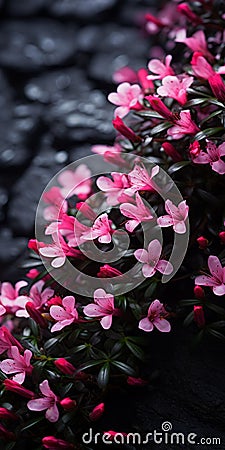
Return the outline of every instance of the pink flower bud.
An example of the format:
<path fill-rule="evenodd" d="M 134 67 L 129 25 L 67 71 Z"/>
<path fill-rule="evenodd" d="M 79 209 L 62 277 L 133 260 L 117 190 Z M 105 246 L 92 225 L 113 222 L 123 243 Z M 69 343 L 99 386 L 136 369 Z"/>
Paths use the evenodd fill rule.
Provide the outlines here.
<path fill-rule="evenodd" d="M 47 245 L 43 242 L 38 242 L 37 239 L 30 239 L 28 243 L 28 248 L 32 250 L 39 255 L 39 248 L 45 247 Z"/>
<path fill-rule="evenodd" d="M 89 415 L 89 417 L 91 421 L 95 421 L 97 420 L 103 415 L 105 407 L 104 403 L 101 403 L 95 407 Z"/>
<path fill-rule="evenodd" d="M 147 381 L 142 379 L 143 378 L 137 378 L 129 376 L 127 379 L 127 384 L 128 384 L 132 386 L 136 386 L 138 387 L 140 386 L 144 386 L 149 383 Z"/>
<path fill-rule="evenodd" d="M 206 249 L 208 245 L 209 242 L 208 241 L 204 236 L 199 236 L 201 237 L 197 238 L 197 242 L 198 242 L 200 250 L 201 249 Z"/>
<path fill-rule="evenodd" d="M 62 305 L 62 298 L 60 296 L 56 296 L 47 301 L 47 303 L 49 307 L 53 305 L 63 306 Z"/>
<path fill-rule="evenodd" d="M 9 351 L 11 346 L 17 346 L 20 352 L 21 352 L 24 350 L 21 344 L 20 343 L 11 333 L 5 326 L 2 326 L 0 329 L 0 337 L 3 342 L 8 345 Z"/>
<path fill-rule="evenodd" d="M 27 302 L 25 306 L 26 309 L 30 317 L 42 328 L 46 328 L 48 327 L 48 323 L 44 317 L 42 315 L 35 307 L 33 303 L 34 302 Z"/>
<path fill-rule="evenodd" d="M 157 112 L 163 117 L 172 122 L 174 121 L 174 116 L 171 112 L 166 106 L 163 102 L 162 100 L 155 96 L 150 95 L 145 97 L 149 102 L 153 110 Z"/>
<path fill-rule="evenodd" d="M 208 81 L 209 83 L 213 93 L 217 99 L 223 103 L 225 103 L 225 85 L 221 76 L 222 75 L 216 74 L 208 78 Z"/>
<path fill-rule="evenodd" d="M 197 285 L 194 288 L 194 294 L 197 299 L 201 299 L 205 297 L 205 293 L 203 288 L 201 286 Z"/>
<path fill-rule="evenodd" d="M 147 13 L 146 15 L 145 13 L 145 18 L 147 22 L 153 23 L 153 24 L 158 26 L 156 27 L 162 28 L 166 25 L 156 17 L 149 13 Z"/>
<path fill-rule="evenodd" d="M 166 154 L 171 157 L 174 162 L 177 162 L 182 161 L 182 157 L 172 144 L 168 142 L 164 142 L 162 145 L 163 148 Z"/>
<path fill-rule="evenodd" d="M 42 439 L 42 443 L 43 447 L 52 450 L 71 450 L 75 448 L 73 444 L 61 439 L 58 439 L 53 436 L 47 436 Z"/>
<path fill-rule="evenodd" d="M 150 80 L 147 78 L 149 74 L 147 70 L 143 68 L 141 69 L 139 69 L 138 74 L 137 72 L 139 83 L 141 84 L 142 88 L 146 94 L 151 92 L 152 90 L 154 93 L 154 84 L 152 80 Z"/>
<path fill-rule="evenodd" d="M 16 439 L 16 438 L 15 434 L 6 429 L 3 425 L 0 424 L 0 438 L 4 440 L 5 441 L 15 441 Z"/>
<path fill-rule="evenodd" d="M 76 370 L 76 369 L 71 363 L 64 358 L 58 358 L 58 359 L 54 361 L 54 365 L 56 366 L 58 370 L 62 372 L 63 374 L 73 376 Z"/>
<path fill-rule="evenodd" d="M 182 14 L 189 19 L 192 23 L 197 25 L 202 23 L 202 19 L 193 12 L 190 7 L 187 3 L 182 3 L 177 6 L 177 8 L 178 12 Z"/>
<path fill-rule="evenodd" d="M 225 231 L 223 231 L 219 233 L 219 236 L 222 244 L 225 244 Z"/>
<path fill-rule="evenodd" d="M 96 215 L 92 208 L 85 202 L 78 202 L 76 205 L 76 207 L 79 211 L 81 208 L 81 213 L 87 218 L 91 220 L 95 220 L 96 219 Z"/>
<path fill-rule="evenodd" d="M 6 408 L 2 407 L 0 407 L 0 419 L 7 420 L 18 420 L 18 416 Z"/>
<path fill-rule="evenodd" d="M 122 275 L 122 272 L 115 268 L 114 268 L 107 264 L 104 264 L 106 265 L 100 267 L 99 272 L 97 274 L 98 277 L 101 278 L 109 278 L 118 276 Z"/>
<path fill-rule="evenodd" d="M 116 117 L 112 122 L 113 125 L 116 130 L 129 140 L 134 143 L 140 143 L 142 140 L 142 138 L 136 134 L 134 132 L 131 128 L 127 127 L 122 119 L 118 116 L 116 116 Z"/>
<path fill-rule="evenodd" d="M 77 404 L 76 401 L 71 399 L 72 398 L 66 397 L 68 398 L 65 398 L 60 401 L 60 405 L 62 406 L 64 410 L 68 411 L 73 410 L 75 409 Z"/>
<path fill-rule="evenodd" d="M 36 269 L 30 269 L 28 273 L 26 273 L 26 276 L 31 279 L 33 279 L 37 277 L 38 275 L 39 277 L 40 272 Z"/>
<path fill-rule="evenodd" d="M 205 325 L 205 320 L 204 311 L 202 306 L 196 306 L 195 304 L 194 309 L 194 320 L 197 325 L 199 328 L 203 328 Z"/>
<path fill-rule="evenodd" d="M 193 141 L 195 142 L 191 143 L 189 149 L 191 158 L 193 159 L 198 156 L 201 150 L 200 145 L 198 141 Z"/>
<path fill-rule="evenodd" d="M 5 379 L 3 382 L 5 389 L 8 391 L 14 392 L 26 398 L 33 399 L 35 396 L 34 392 L 31 391 L 25 388 L 18 383 L 14 381 L 9 379 Z"/>

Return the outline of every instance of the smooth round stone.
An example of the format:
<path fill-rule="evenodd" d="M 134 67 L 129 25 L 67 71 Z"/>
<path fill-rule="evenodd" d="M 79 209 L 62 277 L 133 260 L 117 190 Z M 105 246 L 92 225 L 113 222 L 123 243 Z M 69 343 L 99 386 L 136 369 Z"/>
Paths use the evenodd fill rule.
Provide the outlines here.
<path fill-rule="evenodd" d="M 5 229 L 1 230 L 0 237 L 0 246 L 1 250 L 0 255 L 0 267 L 5 270 L 5 265 L 12 263 L 19 257 L 20 257 L 23 252 L 25 252 L 27 245 L 27 239 L 20 237 L 13 237 L 12 233 L 10 229 L 4 228 Z"/>
<path fill-rule="evenodd" d="M 98 52 L 108 52 L 113 53 L 114 51 L 120 54 L 126 54 L 134 57 L 145 58 L 148 56 L 149 50 L 149 42 L 141 33 L 140 29 L 130 28 L 118 25 L 117 25 L 113 24 L 107 24 L 101 27 L 100 29 L 102 36 L 98 44 Z"/>
<path fill-rule="evenodd" d="M 5 9 L 6 13 L 12 16 L 28 16 L 33 15 L 41 10 L 46 4 L 46 0 L 7 0 L 6 2 Z"/>
<path fill-rule="evenodd" d="M 119 0 L 52 0 L 49 7 L 50 12 L 55 15 L 60 17 L 67 16 L 71 17 L 72 16 L 80 19 L 86 21 L 88 20 L 93 21 L 100 20 L 102 14 L 109 12 L 113 9 Z"/>
<path fill-rule="evenodd" d="M 10 21 L 2 23 L 0 31 L 0 64 L 4 67 L 20 71 L 29 72 L 39 70 L 46 67 L 61 65 L 73 59 L 76 52 L 76 27 L 68 25 L 64 25 L 53 21 L 49 19 L 33 19 L 29 21 Z"/>
<path fill-rule="evenodd" d="M 145 67 L 145 62 L 144 58 L 134 57 L 125 53 L 121 54 L 115 53 L 99 53 L 94 56 L 89 66 L 89 77 L 93 80 L 110 85 L 111 90 L 113 81 L 112 77 L 115 71 L 125 66 L 128 66 L 135 70 Z"/>

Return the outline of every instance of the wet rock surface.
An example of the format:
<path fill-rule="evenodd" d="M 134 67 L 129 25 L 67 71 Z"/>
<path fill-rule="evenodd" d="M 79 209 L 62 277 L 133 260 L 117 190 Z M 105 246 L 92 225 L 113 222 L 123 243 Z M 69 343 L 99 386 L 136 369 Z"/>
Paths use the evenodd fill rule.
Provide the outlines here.
<path fill-rule="evenodd" d="M 125 65 L 130 65 L 135 69 L 145 66 L 151 44 L 150 39 L 146 39 L 140 27 L 144 13 L 152 4 L 156 5 L 155 0 L 125 0 L 121 2 L 114 0 L 0 0 L 1 23 L 0 30 L 0 243 L 0 260 L 1 280 L 16 280 L 25 273 L 20 268 L 27 253 L 27 238 L 33 237 L 35 212 L 40 195 L 52 176 L 68 163 L 91 154 L 90 145 L 100 143 L 112 144 L 114 134 L 111 123 L 113 108 L 106 100 L 107 94 L 115 88 L 112 81 L 112 72 Z M 225 411 L 224 406 L 224 395 L 221 391 L 224 378 L 224 363 L 219 359 L 223 351 L 215 342 L 207 344 L 196 353 L 191 353 L 188 345 L 189 337 L 183 327 L 166 338 L 157 334 L 156 346 L 148 350 L 153 356 L 147 370 L 151 376 L 151 367 L 159 369 L 160 377 L 157 381 L 144 390 L 130 390 L 129 394 L 120 393 L 120 407 L 118 412 L 117 396 L 111 393 L 111 422 L 104 424 L 108 429 L 149 432 L 160 427 L 163 421 L 171 422 L 175 431 L 192 432 L 202 436 L 219 436 L 225 441 L 224 430 Z M 175 448 L 166 444 L 155 448 Z M 154 448 L 152 443 L 142 448 Z M 206 447 L 191 445 L 193 449 Z M 224 443 L 218 448 L 225 448 Z"/>

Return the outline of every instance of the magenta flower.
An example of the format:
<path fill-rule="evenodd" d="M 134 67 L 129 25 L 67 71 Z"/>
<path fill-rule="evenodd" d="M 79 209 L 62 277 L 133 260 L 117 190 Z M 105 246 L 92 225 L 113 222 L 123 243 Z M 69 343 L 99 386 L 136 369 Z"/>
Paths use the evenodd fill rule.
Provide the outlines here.
<path fill-rule="evenodd" d="M 153 59 L 149 61 L 148 66 L 149 71 L 157 75 L 150 75 L 147 77 L 149 80 L 153 80 L 162 79 L 167 76 L 170 75 L 174 75 L 174 71 L 173 70 L 170 66 L 171 60 L 172 60 L 172 56 L 171 55 L 167 55 L 165 58 L 165 64 L 161 61 L 158 59 Z"/>
<path fill-rule="evenodd" d="M 19 296 L 19 292 L 21 288 L 26 286 L 29 284 L 25 281 L 20 281 L 15 284 L 15 289 L 12 284 L 8 282 L 2 282 L 1 287 L 0 302 L 3 307 L 10 310 L 10 312 L 14 313 L 18 308 L 17 303 L 18 300 L 24 298 L 24 295 Z"/>
<path fill-rule="evenodd" d="M 183 29 L 178 31 L 176 38 L 176 42 L 185 44 L 194 52 L 199 52 L 204 56 L 210 60 L 214 59 L 213 55 L 209 52 L 204 32 L 200 30 L 196 32 L 190 37 L 186 38 L 186 30 Z"/>
<path fill-rule="evenodd" d="M 207 79 L 212 76 L 215 75 L 215 72 L 212 67 L 200 52 L 194 52 L 191 62 L 193 73 L 194 71 L 194 75 L 200 78 Z"/>
<path fill-rule="evenodd" d="M 25 308 L 25 306 L 28 301 L 32 301 L 33 304 L 37 310 L 41 309 L 43 305 L 45 305 L 50 298 L 53 297 L 54 293 L 53 289 L 49 288 L 45 288 L 43 291 L 43 289 L 45 282 L 42 280 L 40 280 L 34 284 L 31 288 L 28 296 L 19 297 L 16 301 L 17 307 L 18 305 L 18 309 L 16 312 L 16 316 L 19 317 L 29 317 L 29 315 Z"/>
<path fill-rule="evenodd" d="M 153 330 L 154 326 L 160 331 L 163 332 L 170 332 L 171 328 L 171 326 L 169 322 L 164 318 L 167 314 L 167 313 L 162 303 L 157 299 L 153 301 L 149 307 L 147 317 L 143 318 L 139 323 L 139 329 L 141 329 L 144 331 L 149 332 Z"/>
<path fill-rule="evenodd" d="M 4 373 L 9 374 L 15 374 L 12 378 L 12 380 L 20 384 L 23 384 L 26 374 L 30 375 L 32 373 L 33 367 L 30 363 L 31 357 L 32 357 L 32 353 L 29 349 L 24 351 L 24 356 L 21 355 L 17 346 L 12 346 L 10 350 L 10 353 L 11 359 L 6 359 L 1 362 L 0 363 L 0 368 Z"/>
<path fill-rule="evenodd" d="M 165 208 L 168 215 L 166 215 L 162 216 L 157 219 L 157 222 L 160 227 L 166 227 L 173 226 L 174 231 L 179 234 L 182 234 L 186 232 L 186 226 L 185 222 L 188 216 L 189 207 L 186 205 L 186 201 L 184 201 L 180 202 L 178 206 L 175 206 L 170 200 L 166 200 L 165 204 Z"/>
<path fill-rule="evenodd" d="M 125 82 L 120 84 L 117 89 L 117 93 L 110 93 L 108 96 L 108 100 L 115 105 L 119 105 L 115 110 L 115 116 L 122 118 L 128 114 L 131 109 L 142 109 L 140 102 L 143 98 L 142 90 L 138 84 L 131 85 L 130 83 Z"/>
<path fill-rule="evenodd" d="M 149 208 L 145 206 L 144 202 L 143 201 L 138 192 L 136 194 L 136 204 L 129 203 L 125 203 L 121 204 L 120 209 L 121 213 L 125 216 L 130 218 L 131 220 L 127 221 L 125 225 L 125 227 L 129 232 L 133 232 L 133 231 L 141 222 L 145 222 L 153 219 L 153 217 Z"/>
<path fill-rule="evenodd" d="M 89 231 L 87 231 L 82 234 L 82 238 L 85 240 L 92 240 L 97 239 L 101 243 L 110 243 L 112 239 L 112 235 L 114 231 L 112 228 L 112 221 L 108 219 L 108 217 L 107 213 L 103 213 L 95 220 L 92 226 Z"/>
<path fill-rule="evenodd" d="M 128 174 L 128 177 L 131 187 L 126 189 L 125 193 L 129 195 L 133 195 L 136 191 L 142 190 L 151 192 L 155 190 L 154 187 L 152 179 L 154 176 L 158 174 L 159 170 L 159 166 L 156 166 L 151 169 L 151 173 L 149 174 L 147 169 L 143 166 L 139 165 L 135 165 L 134 169 Z"/>
<path fill-rule="evenodd" d="M 96 303 L 92 303 L 84 307 L 84 314 L 89 317 L 103 317 L 100 321 L 101 326 L 105 329 L 109 329 L 111 327 L 112 323 L 112 319 L 113 315 L 117 315 L 118 314 L 118 310 L 114 305 L 114 296 L 111 294 L 107 294 L 102 288 L 95 290 L 94 295 L 94 302 Z"/>
<path fill-rule="evenodd" d="M 54 305 L 53 304 L 50 308 L 50 315 L 58 322 L 52 326 L 51 330 L 52 332 L 61 330 L 62 329 L 66 326 L 70 325 L 73 323 L 78 321 L 78 313 L 76 308 L 75 307 L 75 298 L 72 296 L 67 296 L 62 299 L 62 306 Z"/>
<path fill-rule="evenodd" d="M 51 263 L 52 267 L 57 268 L 63 266 L 66 261 L 66 257 L 69 256 L 76 258 L 83 258 L 83 257 L 82 253 L 78 250 L 76 250 L 69 246 L 64 239 L 59 233 L 54 233 L 52 234 L 53 244 L 46 244 L 46 246 L 40 249 L 40 254 L 45 257 L 52 258 L 53 258 L 52 262 Z"/>
<path fill-rule="evenodd" d="M 30 400 L 27 404 L 28 409 L 32 411 L 41 411 L 46 410 L 45 416 L 48 421 L 53 422 L 57 422 L 59 417 L 59 412 L 57 407 L 58 397 L 54 394 L 52 390 L 50 389 L 48 380 L 44 380 L 39 386 L 40 390 L 43 395 L 43 397 L 36 399 Z"/>
<path fill-rule="evenodd" d="M 63 214 L 67 212 L 68 206 L 63 195 L 62 195 L 59 187 L 54 186 L 48 191 L 43 194 L 43 200 L 50 205 L 44 209 L 43 214 L 44 219 L 48 221 L 52 221 L 56 220 L 57 221 L 61 219 Z"/>
<path fill-rule="evenodd" d="M 220 145 L 217 148 L 216 144 L 211 141 L 208 141 L 207 144 L 206 148 L 206 152 L 200 150 L 199 154 L 195 157 L 192 158 L 194 163 L 199 164 L 210 164 L 213 170 L 218 173 L 222 175 L 225 174 L 225 162 L 220 158 L 225 155 L 225 142 L 224 142 Z"/>
<path fill-rule="evenodd" d="M 115 206 L 119 201 L 121 194 L 123 194 L 125 189 L 129 188 L 130 187 L 130 183 L 126 174 L 118 172 L 111 172 L 112 180 L 110 178 L 102 176 L 99 177 L 96 183 L 99 189 L 105 193 L 107 197 L 107 203 L 111 206 Z"/>
<path fill-rule="evenodd" d="M 162 247 L 159 241 L 156 239 L 151 241 L 148 246 L 148 250 L 143 249 L 139 249 L 134 252 L 134 256 L 139 262 L 143 263 L 142 272 L 145 278 L 151 277 L 158 271 L 163 274 L 168 275 L 172 273 L 173 267 L 171 263 L 165 260 L 160 260 L 160 256 L 162 251 Z"/>
<path fill-rule="evenodd" d="M 180 112 L 180 118 L 176 120 L 175 121 L 175 125 L 173 126 L 167 130 L 167 134 L 173 138 L 174 139 L 179 139 L 183 137 L 185 135 L 195 134 L 199 131 L 200 131 L 197 125 L 192 121 L 190 111 L 188 110 L 184 110 Z"/>
<path fill-rule="evenodd" d="M 85 225 L 84 225 L 78 221 L 75 217 L 65 214 L 63 217 L 61 224 L 58 227 L 63 236 L 65 236 L 68 241 L 69 248 L 70 247 L 76 247 L 80 245 L 84 240 L 82 236 L 84 232 L 88 232 L 91 228 Z M 95 218 L 95 212 L 94 214 L 93 212 L 94 216 Z"/>
<path fill-rule="evenodd" d="M 116 142 L 114 146 L 102 145 L 93 145 L 91 151 L 102 156 L 106 162 L 108 162 L 116 164 L 122 166 L 126 165 L 126 161 L 121 157 L 122 147 L 118 144 Z"/>
<path fill-rule="evenodd" d="M 162 86 L 161 86 L 157 89 L 157 93 L 162 96 L 172 98 L 179 102 L 182 106 L 183 105 L 187 102 L 187 90 L 191 85 L 193 82 L 193 77 L 190 77 L 186 76 L 181 79 L 176 76 L 166 76 L 162 81 Z"/>
<path fill-rule="evenodd" d="M 0 327 L 0 354 L 4 353 L 6 350 L 8 354 L 8 356 L 11 356 L 10 350 L 12 346 L 17 346 L 19 350 L 19 351 L 23 351 L 23 347 L 22 346 L 5 326 L 1 326 L 3 327 Z"/>
<path fill-rule="evenodd" d="M 225 293 L 225 267 L 222 267 L 222 266 L 218 257 L 213 255 L 210 255 L 208 259 L 208 265 L 211 275 L 201 275 L 197 277 L 196 276 L 195 283 L 196 285 L 200 285 L 207 286 L 211 287 L 215 295 L 220 296 L 224 295 Z"/>
<path fill-rule="evenodd" d="M 81 199 L 86 199 L 91 191 L 91 172 L 89 168 L 85 164 L 81 164 L 74 171 L 70 170 L 66 170 L 61 173 L 58 177 L 58 181 L 62 187 L 60 190 L 64 198 L 69 197 L 76 195 Z"/>

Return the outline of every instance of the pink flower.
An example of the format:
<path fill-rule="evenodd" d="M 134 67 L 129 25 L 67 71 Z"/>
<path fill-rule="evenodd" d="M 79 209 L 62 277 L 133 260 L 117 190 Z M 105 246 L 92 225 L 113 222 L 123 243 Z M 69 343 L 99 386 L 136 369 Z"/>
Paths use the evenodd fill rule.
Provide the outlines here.
<path fill-rule="evenodd" d="M 165 260 L 160 260 L 160 256 L 162 251 L 162 247 L 159 241 L 156 239 L 151 241 L 148 246 L 148 250 L 143 249 L 139 249 L 134 252 L 134 256 L 139 262 L 143 263 L 142 272 L 144 277 L 151 277 L 158 271 L 163 274 L 168 275 L 172 273 L 173 267 L 171 263 Z"/>
<path fill-rule="evenodd" d="M 171 60 L 172 62 L 172 57 L 171 55 L 167 55 L 165 58 L 165 64 L 161 61 L 158 59 L 153 59 L 149 61 L 148 66 L 149 71 L 150 71 L 156 74 L 157 75 L 149 75 L 148 78 L 149 80 L 153 80 L 162 79 L 167 76 L 170 75 L 174 75 L 174 71 L 173 70 L 170 66 Z"/>
<path fill-rule="evenodd" d="M 37 309 L 36 308 L 32 302 L 28 301 L 25 305 L 26 310 L 28 314 L 40 327 L 41 328 L 48 328 L 48 322 L 45 318 L 43 314 Z"/>
<path fill-rule="evenodd" d="M 85 225 L 84 225 L 78 221 L 75 217 L 65 214 L 63 217 L 61 224 L 58 227 L 63 236 L 65 236 L 68 241 L 68 246 L 71 247 L 76 247 L 80 245 L 84 240 L 82 236 L 84 232 L 88 232 L 91 228 Z M 95 218 L 95 213 L 94 216 Z"/>
<path fill-rule="evenodd" d="M 194 52 L 199 52 L 204 56 L 210 60 L 214 60 L 214 59 L 213 55 L 209 52 L 207 45 L 207 43 L 204 32 L 200 30 L 196 32 L 190 37 L 186 38 L 186 30 L 182 29 L 177 34 L 176 38 L 176 42 L 185 44 Z"/>
<path fill-rule="evenodd" d="M 195 134 L 199 131 L 200 131 L 197 125 L 192 121 L 190 111 L 188 110 L 184 110 L 180 112 L 180 118 L 175 121 L 175 125 L 173 126 L 167 130 L 167 134 L 173 138 L 174 139 L 181 139 L 184 135 L 188 134 Z"/>
<path fill-rule="evenodd" d="M 66 170 L 61 173 L 58 177 L 58 182 L 63 186 L 60 191 L 64 198 L 69 197 L 76 195 L 81 199 L 86 199 L 91 191 L 91 172 L 89 168 L 85 164 L 81 164 L 74 171 L 70 170 Z"/>
<path fill-rule="evenodd" d="M 203 307 L 201 306 L 194 305 L 194 320 L 197 325 L 199 328 L 203 328 L 205 325 L 205 317 Z"/>
<path fill-rule="evenodd" d="M 48 191 L 43 194 L 43 200 L 50 205 L 44 209 L 43 214 L 44 219 L 48 221 L 60 220 L 63 214 L 67 212 L 68 206 L 63 195 L 62 195 L 59 187 L 54 186 Z"/>
<path fill-rule="evenodd" d="M 215 72 L 211 66 L 208 62 L 200 52 L 194 52 L 191 62 L 193 73 L 194 71 L 194 75 L 200 78 L 207 79 L 215 74 Z"/>
<path fill-rule="evenodd" d="M 36 269 L 30 269 L 29 272 L 26 273 L 26 277 L 28 277 L 30 279 L 34 279 L 39 276 L 40 272 Z"/>
<path fill-rule="evenodd" d="M 147 169 L 143 166 L 139 165 L 136 164 L 134 168 L 128 175 L 128 179 L 130 183 L 131 187 L 126 189 L 125 193 L 129 195 L 132 195 L 137 191 L 141 190 L 153 192 L 155 190 L 152 178 L 158 174 L 159 170 L 159 166 L 156 166 L 151 169 L 151 173 L 149 174 Z"/>
<path fill-rule="evenodd" d="M 129 66 L 125 66 L 120 68 L 113 73 L 113 80 L 114 82 L 119 84 L 120 83 L 127 82 L 132 83 L 136 83 L 138 80 L 136 72 L 131 68 Z"/>
<path fill-rule="evenodd" d="M 153 219 L 152 213 L 148 207 L 146 207 L 143 201 L 138 192 L 136 194 L 136 204 L 126 203 L 121 204 L 120 209 L 121 213 L 125 216 L 130 218 L 131 220 L 127 221 L 125 227 L 129 232 L 133 232 L 133 231 L 141 222 L 145 222 Z"/>
<path fill-rule="evenodd" d="M 160 301 L 156 299 L 156 300 L 153 301 L 149 307 L 147 317 L 143 318 L 139 323 L 139 328 L 143 330 L 144 331 L 149 332 L 153 330 L 154 326 L 160 331 L 163 332 L 170 332 L 171 328 L 171 326 L 169 322 L 164 318 L 167 314 L 167 313 L 163 305 Z"/>
<path fill-rule="evenodd" d="M 196 276 L 195 283 L 196 285 L 200 285 L 207 286 L 211 287 L 215 295 L 220 296 L 224 295 L 225 293 L 225 267 L 222 267 L 222 266 L 218 257 L 216 256 L 210 255 L 208 259 L 208 265 L 211 275 L 201 275 L 197 277 Z"/>
<path fill-rule="evenodd" d="M 95 220 L 90 230 L 91 231 L 87 231 L 82 234 L 82 238 L 85 240 L 92 240 L 97 239 L 101 243 L 110 243 L 112 239 L 112 235 L 114 231 L 112 228 L 112 222 L 108 217 L 107 213 L 103 213 Z"/>
<path fill-rule="evenodd" d="M 179 12 L 184 15 L 184 16 L 188 18 L 188 20 L 194 24 L 199 25 L 197 24 L 202 24 L 202 19 L 191 10 L 190 6 L 186 3 L 182 3 L 177 6 L 178 13 Z"/>
<path fill-rule="evenodd" d="M 5 390 L 8 391 L 14 392 L 15 393 L 26 398 L 34 398 L 35 394 L 31 391 L 27 389 L 22 386 L 17 382 L 9 379 L 5 379 L 3 382 Z"/>
<path fill-rule="evenodd" d="M 111 294 L 107 294 L 102 288 L 95 290 L 94 295 L 94 302 L 96 303 L 92 303 L 84 307 L 84 314 L 89 317 L 103 317 L 100 321 L 101 326 L 105 329 L 109 329 L 111 327 L 112 323 L 112 319 L 113 315 L 117 315 L 119 310 L 115 308 L 114 303 L 114 296 Z"/>
<path fill-rule="evenodd" d="M 142 90 L 138 84 L 131 85 L 131 84 L 126 82 L 119 85 L 117 89 L 117 93 L 110 93 L 108 96 L 108 100 L 112 103 L 120 106 L 115 109 L 115 116 L 118 116 L 122 118 L 128 114 L 131 109 L 142 109 L 140 102 L 143 98 Z"/>
<path fill-rule="evenodd" d="M 52 258 L 53 258 L 52 262 L 51 263 L 52 267 L 57 268 L 61 267 L 65 262 L 67 256 L 70 256 L 75 258 L 79 258 L 83 259 L 83 254 L 78 250 L 76 250 L 72 248 L 67 244 L 62 236 L 58 233 L 54 233 L 52 234 L 53 244 L 46 244 L 46 246 L 40 249 L 40 254 L 45 257 Z"/>
<path fill-rule="evenodd" d="M 22 294 L 20 297 L 19 293 L 20 289 L 28 285 L 29 284 L 25 281 L 20 281 L 15 284 L 15 289 L 10 282 L 3 282 L 1 286 L 1 292 L 0 299 L 1 305 L 5 308 L 11 310 L 9 311 L 13 313 L 18 309 L 17 305 L 17 302 L 25 297 Z"/>
<path fill-rule="evenodd" d="M 173 122 L 174 120 L 174 116 L 173 114 L 167 107 L 163 102 L 163 101 L 156 96 L 150 95 L 145 97 L 149 102 L 150 104 L 152 109 L 157 112 L 163 117 L 169 121 Z"/>
<path fill-rule="evenodd" d="M 180 202 L 178 206 L 175 206 L 170 200 L 166 200 L 165 204 L 165 208 L 168 215 L 166 215 L 162 216 L 157 219 L 157 222 L 160 227 L 166 227 L 173 226 L 174 231 L 179 234 L 182 234 L 186 232 L 186 226 L 185 222 L 188 216 L 189 207 L 186 205 L 186 201 L 184 201 Z"/>
<path fill-rule="evenodd" d="M 181 79 L 175 76 L 167 76 L 163 78 L 162 82 L 162 86 L 161 86 L 157 89 L 157 93 L 162 96 L 172 98 L 179 102 L 182 106 L 183 105 L 187 102 L 187 90 L 191 85 L 193 82 L 193 77 L 190 77 L 186 76 Z"/>
<path fill-rule="evenodd" d="M 57 406 L 58 398 L 53 392 L 50 388 L 49 385 L 48 380 L 44 380 L 39 386 L 40 390 L 43 395 L 43 397 L 38 399 L 30 400 L 27 405 L 28 409 L 32 411 L 41 411 L 46 410 L 45 416 L 48 421 L 53 422 L 57 422 L 59 417 L 59 412 Z"/>
<path fill-rule="evenodd" d="M 49 288 L 45 288 L 43 291 L 43 288 L 45 283 L 43 280 L 39 280 L 41 281 L 36 282 L 31 288 L 28 296 L 21 299 L 17 299 L 16 303 L 18 307 L 18 309 L 16 312 L 16 316 L 19 317 L 29 317 L 29 315 L 25 308 L 26 302 L 31 301 L 37 310 L 41 309 L 54 294 L 54 293 L 53 289 Z"/>
<path fill-rule="evenodd" d="M 121 154 L 122 150 L 120 145 L 116 143 L 114 146 L 102 145 L 94 145 L 91 150 L 95 153 L 99 154 L 99 155 L 103 156 L 104 160 L 107 162 L 113 163 L 122 166 L 126 165 L 126 161 L 121 157 Z"/>
<path fill-rule="evenodd" d="M 122 275 L 122 272 L 115 268 L 107 264 L 106 264 L 102 266 L 101 266 L 97 275 L 100 278 L 110 278 Z"/>
<path fill-rule="evenodd" d="M 50 315 L 58 322 L 52 326 L 51 330 L 52 332 L 61 330 L 62 329 L 66 326 L 70 325 L 73 323 L 78 321 L 78 313 L 76 308 L 75 307 L 75 298 L 72 296 L 67 296 L 63 298 L 62 302 L 62 306 L 60 306 L 54 305 L 50 307 Z"/>
<path fill-rule="evenodd" d="M 137 72 L 139 82 L 142 87 L 143 91 L 145 95 L 150 92 L 153 91 L 154 93 L 154 85 L 153 81 L 149 79 L 148 71 L 144 68 L 142 68 L 138 70 L 138 74 Z"/>
<path fill-rule="evenodd" d="M 64 374 L 71 376 L 75 374 L 76 369 L 71 363 L 64 358 L 59 358 L 54 361 L 54 365 L 56 366 L 58 370 Z"/>
<path fill-rule="evenodd" d="M 0 354 L 5 353 L 3 352 L 7 351 L 9 357 L 10 355 L 11 357 L 10 350 L 12 346 L 17 346 L 20 352 L 23 351 L 23 347 L 22 346 L 10 332 L 5 326 L 1 326 L 3 327 L 0 327 Z"/>
<path fill-rule="evenodd" d="M 134 143 L 140 143 L 142 140 L 142 138 L 135 133 L 130 127 L 127 127 L 123 120 L 118 116 L 116 116 L 114 120 L 112 122 L 113 126 L 121 135 L 125 137 L 129 140 Z"/>
<path fill-rule="evenodd" d="M 105 409 L 105 404 L 103 403 L 101 403 L 94 407 L 94 408 L 89 415 L 89 417 L 91 421 L 95 421 L 99 419 L 103 414 Z"/>
<path fill-rule="evenodd" d="M 76 203 L 76 209 L 80 211 L 81 211 L 82 215 L 87 218 L 91 220 L 95 220 L 96 216 L 96 215 L 92 208 L 86 203 L 88 202 L 80 202 Z"/>
<path fill-rule="evenodd" d="M 119 203 L 121 194 L 123 194 L 125 189 L 129 188 L 130 187 L 130 183 L 126 174 L 118 172 L 111 172 L 112 180 L 110 178 L 102 176 L 99 177 L 96 183 L 98 187 L 101 191 L 105 192 L 107 197 L 107 203 L 111 206 L 117 205 Z"/>
<path fill-rule="evenodd" d="M 213 170 L 218 173 L 222 175 L 223 174 L 225 174 L 225 162 L 220 158 L 225 155 L 225 142 L 224 142 L 220 145 L 217 148 L 216 144 L 211 141 L 207 142 L 206 152 L 200 150 L 199 154 L 195 157 L 192 158 L 193 162 L 197 164 L 210 164 Z"/>
<path fill-rule="evenodd" d="M 225 85 L 221 76 L 221 75 L 217 73 L 212 76 L 209 77 L 208 81 L 212 90 L 213 93 L 218 100 L 224 104 L 225 102 Z"/>
<path fill-rule="evenodd" d="M 182 161 L 183 158 L 182 157 L 173 145 L 169 142 L 164 142 L 162 145 L 162 147 L 165 153 L 172 158 L 173 161 L 176 162 Z"/>
<path fill-rule="evenodd" d="M 4 315 L 6 312 L 6 308 L 4 306 L 0 305 L 0 316 Z"/>
<path fill-rule="evenodd" d="M 61 439 L 56 438 L 53 436 L 47 436 L 42 439 L 42 443 L 43 447 L 52 450 L 72 450 L 75 448 L 73 444 Z"/>
<path fill-rule="evenodd" d="M 10 352 L 12 359 L 7 359 L 3 360 L 0 364 L 0 368 L 4 373 L 9 374 L 15 374 L 12 378 L 12 380 L 20 384 L 23 384 L 26 374 L 30 375 L 32 373 L 33 367 L 30 363 L 31 358 L 33 353 L 29 350 L 25 350 L 24 352 L 24 356 L 20 355 L 19 350 L 17 346 L 12 346 L 10 350 Z"/>

